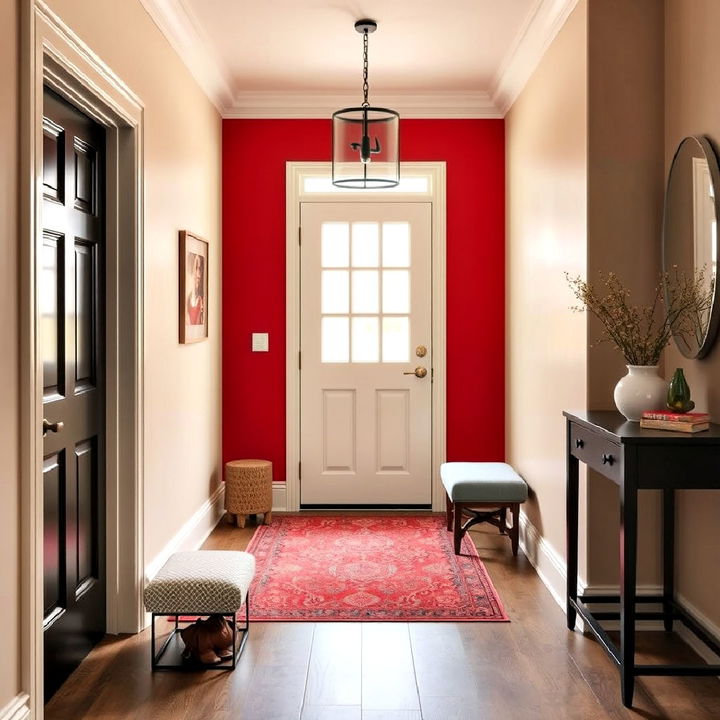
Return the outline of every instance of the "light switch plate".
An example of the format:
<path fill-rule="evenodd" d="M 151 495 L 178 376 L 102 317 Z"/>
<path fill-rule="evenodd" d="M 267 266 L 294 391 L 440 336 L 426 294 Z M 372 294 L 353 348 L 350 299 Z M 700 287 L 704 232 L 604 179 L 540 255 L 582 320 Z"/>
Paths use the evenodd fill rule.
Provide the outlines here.
<path fill-rule="evenodd" d="M 269 333 L 252 333 L 252 352 L 269 352 Z"/>

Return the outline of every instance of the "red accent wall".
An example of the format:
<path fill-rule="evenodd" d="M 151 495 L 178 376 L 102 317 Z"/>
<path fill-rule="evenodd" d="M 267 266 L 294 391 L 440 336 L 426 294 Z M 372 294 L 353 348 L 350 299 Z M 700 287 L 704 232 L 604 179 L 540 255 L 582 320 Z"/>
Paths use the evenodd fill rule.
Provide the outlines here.
<path fill-rule="evenodd" d="M 328 161 L 331 154 L 330 120 L 224 120 L 223 129 L 223 460 L 257 457 L 272 460 L 275 480 L 285 480 L 285 161 Z M 504 461 L 505 270 L 504 125 L 503 120 L 401 120 L 401 161 L 447 161 L 447 460 Z M 269 353 L 251 353 L 251 332 L 269 332 Z"/>

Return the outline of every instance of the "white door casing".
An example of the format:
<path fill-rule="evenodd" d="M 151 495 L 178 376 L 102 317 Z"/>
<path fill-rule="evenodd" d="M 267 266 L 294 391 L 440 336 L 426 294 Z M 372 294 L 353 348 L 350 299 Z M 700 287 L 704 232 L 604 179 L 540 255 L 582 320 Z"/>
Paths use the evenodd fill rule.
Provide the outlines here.
<path fill-rule="evenodd" d="M 301 204 L 301 295 L 300 299 L 301 351 L 301 505 L 431 506 L 431 402 L 432 356 L 431 206 L 430 202 L 403 203 L 305 203 Z M 417 377 L 412 371 L 421 368 Z"/>
<path fill-rule="evenodd" d="M 328 203 L 399 202 L 429 202 L 432 206 L 432 339 L 433 356 L 431 466 L 432 510 L 438 512 L 445 510 L 445 497 L 438 469 L 446 456 L 446 345 L 446 167 L 443 161 L 426 162 L 403 162 L 401 170 L 401 183 L 397 188 L 381 191 L 352 191 L 333 188 L 330 182 L 331 167 L 329 162 L 286 162 L 286 454 L 286 481 L 275 482 L 273 488 L 273 509 L 280 511 L 300 511 L 300 377 L 299 360 L 300 338 L 300 254 L 299 234 L 301 203 L 308 201 Z"/>

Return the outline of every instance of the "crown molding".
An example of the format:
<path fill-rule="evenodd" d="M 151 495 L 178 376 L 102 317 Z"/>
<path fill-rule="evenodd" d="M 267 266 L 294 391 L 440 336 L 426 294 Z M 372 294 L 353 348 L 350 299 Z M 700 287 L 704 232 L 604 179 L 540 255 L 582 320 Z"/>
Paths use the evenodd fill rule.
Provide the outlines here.
<path fill-rule="evenodd" d="M 223 110 L 223 117 L 236 119 L 315 118 L 329 119 L 333 112 L 342 108 L 358 106 L 360 102 L 359 94 L 319 93 L 308 93 L 296 91 L 279 92 L 239 92 L 233 104 Z M 502 114 L 497 109 L 487 92 L 461 92 L 455 93 L 439 92 L 419 94 L 373 94 L 372 105 L 376 107 L 388 107 L 398 112 L 402 118 L 501 118 Z"/>
<path fill-rule="evenodd" d="M 528 16 L 509 51 L 500 65 L 491 86 L 490 95 L 499 112 L 504 116 L 520 94 L 539 64 L 545 52 L 551 44 L 577 4 L 579 0 L 538 0 L 533 10 Z"/>
<path fill-rule="evenodd" d="M 212 44 L 183 0 L 139 0 L 202 89 L 224 118 L 328 118 L 336 109 L 358 105 L 358 95 L 330 93 L 306 93 L 299 91 L 241 91 L 234 95 L 229 72 L 213 49 Z M 514 103 L 545 53 L 579 0 L 537 0 L 490 84 L 490 92 L 476 91 L 381 94 L 373 94 L 373 105 L 391 107 L 406 118 L 502 118 Z"/>
<path fill-rule="evenodd" d="M 140 0 L 141 4 L 175 51 L 200 87 L 221 114 L 224 108 L 232 104 L 232 94 L 230 78 L 222 62 L 212 48 L 212 44 L 202 29 L 200 24 L 182 0 Z"/>

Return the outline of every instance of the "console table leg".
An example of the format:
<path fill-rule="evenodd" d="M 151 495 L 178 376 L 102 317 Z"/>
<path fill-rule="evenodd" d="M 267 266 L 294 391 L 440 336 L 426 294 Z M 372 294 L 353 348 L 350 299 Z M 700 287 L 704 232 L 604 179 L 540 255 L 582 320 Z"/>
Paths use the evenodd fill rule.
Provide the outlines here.
<path fill-rule="evenodd" d="M 620 667 L 622 700 L 625 707 L 632 707 L 635 678 L 635 612 L 636 590 L 637 538 L 637 489 L 624 483 L 620 491 L 620 572 L 621 582 L 620 613 L 621 635 L 621 663 Z"/>
<path fill-rule="evenodd" d="M 673 631 L 673 622 L 671 614 L 673 610 L 672 602 L 674 601 L 674 555 L 675 533 L 675 489 L 665 488 L 663 492 L 663 515 L 662 532 L 663 554 L 663 610 L 665 614 L 664 627 L 666 631 Z"/>
<path fill-rule="evenodd" d="M 567 627 L 574 631 L 576 622 L 576 611 L 571 602 L 577 600 L 578 550 L 578 515 L 579 493 L 579 460 L 570 453 L 570 427 L 568 423 L 567 438 L 567 461 L 566 478 L 567 486 L 566 490 L 567 542 L 567 606 L 566 611 Z"/>

